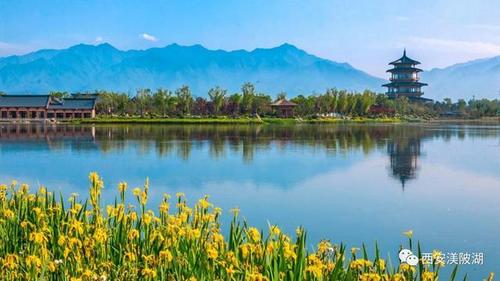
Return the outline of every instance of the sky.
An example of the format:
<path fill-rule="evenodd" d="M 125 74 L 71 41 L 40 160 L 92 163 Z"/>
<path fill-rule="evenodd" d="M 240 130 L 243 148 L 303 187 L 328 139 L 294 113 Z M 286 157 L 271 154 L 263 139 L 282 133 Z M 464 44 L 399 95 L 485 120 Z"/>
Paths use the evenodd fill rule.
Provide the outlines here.
<path fill-rule="evenodd" d="M 62 49 L 79 43 L 96 44 L 107 42 L 120 49 L 143 49 L 177 43 L 183 45 L 200 44 L 210 49 L 222 49 L 227 50 L 264 48 L 277 46 L 287 42 L 318 56 L 340 62 L 347 62 L 355 67 L 377 76 L 384 77 L 388 62 L 399 58 L 405 46 L 409 56 L 422 62 L 422 69 L 442 67 L 475 59 L 500 55 L 500 0 L 422 0 L 418 1 L 396 0 L 218 0 L 145 0 L 141 1 L 121 0 L 112 1 L 106 0 L 48 0 L 42 1 L 0 0 L 0 56 L 24 54 L 34 50 L 51 48 Z"/>

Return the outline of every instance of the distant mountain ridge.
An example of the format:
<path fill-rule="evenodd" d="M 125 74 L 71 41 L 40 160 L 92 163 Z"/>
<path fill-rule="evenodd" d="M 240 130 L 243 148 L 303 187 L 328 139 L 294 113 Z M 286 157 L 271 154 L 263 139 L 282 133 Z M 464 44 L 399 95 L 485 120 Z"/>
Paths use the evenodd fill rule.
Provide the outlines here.
<path fill-rule="evenodd" d="M 106 43 L 94 46 L 82 44 L 59 50 L 41 50 L 25 55 L 0 58 L 0 91 L 8 93 L 44 93 L 54 90 L 73 92 L 80 91 L 107 90 L 122 91 L 133 93 L 139 88 L 162 88 L 174 89 L 184 85 L 189 85 L 195 95 L 204 96 L 210 88 L 218 85 L 232 92 L 238 91 L 243 83 L 248 82 L 254 83 L 258 91 L 274 94 L 284 91 L 292 95 L 321 92 L 330 87 L 361 91 L 365 89 L 380 91 L 383 80 L 359 70 L 346 63 L 340 63 L 320 58 L 289 44 L 267 49 L 259 48 L 252 51 L 238 50 L 234 51 L 210 50 L 200 45 L 184 46 L 173 44 L 160 48 L 122 51 Z"/>
<path fill-rule="evenodd" d="M 495 57 L 475 60 L 463 63 L 456 64 L 448 67 L 439 69 L 437 68 L 422 73 L 422 81 L 430 85 L 424 89 L 427 97 L 438 100 L 448 97 L 456 100 L 461 98 L 467 100 L 474 98 L 479 98 L 500 99 L 500 56 Z"/>

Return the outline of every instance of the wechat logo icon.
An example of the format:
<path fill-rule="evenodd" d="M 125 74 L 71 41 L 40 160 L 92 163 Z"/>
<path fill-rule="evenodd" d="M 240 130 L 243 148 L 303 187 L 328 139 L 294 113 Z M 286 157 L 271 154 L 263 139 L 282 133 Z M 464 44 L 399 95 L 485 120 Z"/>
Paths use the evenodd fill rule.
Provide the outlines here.
<path fill-rule="evenodd" d="M 399 252 L 399 258 L 402 263 L 406 263 L 409 265 L 413 266 L 417 265 L 419 261 L 417 256 L 414 255 L 411 250 L 406 249 L 404 249 Z"/>

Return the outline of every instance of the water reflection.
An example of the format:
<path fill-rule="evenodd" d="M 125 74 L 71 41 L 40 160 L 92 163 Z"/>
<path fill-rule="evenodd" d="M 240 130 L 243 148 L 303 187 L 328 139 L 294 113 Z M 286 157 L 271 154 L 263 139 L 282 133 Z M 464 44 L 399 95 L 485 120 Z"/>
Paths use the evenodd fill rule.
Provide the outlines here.
<path fill-rule="evenodd" d="M 138 154 L 147 155 L 154 152 L 159 158 L 175 157 L 187 161 L 191 156 L 193 150 L 207 149 L 210 158 L 215 160 L 224 158 L 231 154 L 239 154 L 244 163 L 250 164 L 256 154 L 265 152 L 275 147 L 279 150 L 298 150 L 304 147 L 331 156 L 339 156 L 361 151 L 366 155 L 376 150 L 387 152 L 388 159 L 389 175 L 401 182 L 403 190 L 408 181 L 418 178 L 419 159 L 422 155 L 425 140 L 435 138 L 449 140 L 453 137 L 461 139 L 467 136 L 476 137 L 496 137 L 500 132 L 494 128 L 484 127 L 484 128 L 461 126 L 436 129 L 436 126 L 408 125 L 325 125 L 275 126 L 207 125 L 124 125 L 102 126 L 24 124 L 4 125 L 0 126 L 0 150 L 7 152 L 18 149 L 31 149 L 55 151 L 69 149 L 76 151 L 94 150 L 103 153 L 123 153 L 132 146 Z"/>

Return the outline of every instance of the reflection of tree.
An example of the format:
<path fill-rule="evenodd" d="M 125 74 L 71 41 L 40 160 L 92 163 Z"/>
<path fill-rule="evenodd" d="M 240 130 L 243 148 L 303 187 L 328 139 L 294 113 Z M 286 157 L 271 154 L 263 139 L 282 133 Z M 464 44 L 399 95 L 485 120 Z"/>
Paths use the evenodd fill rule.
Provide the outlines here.
<path fill-rule="evenodd" d="M 355 150 L 367 154 L 375 150 L 386 151 L 390 159 L 391 174 L 403 184 L 416 177 L 418 169 L 418 159 L 421 155 L 422 139 L 437 138 L 447 140 L 453 137 L 475 136 L 482 137 L 499 136 L 498 130 L 480 130 L 466 127 L 450 130 L 434 130 L 421 125 L 345 125 L 341 124 L 327 125 L 297 125 L 293 126 L 271 125 L 146 125 L 128 125 L 82 126 L 74 125 L 17 124 L 0 126 L 0 145 L 5 142 L 35 139 L 38 149 L 60 150 L 70 148 L 75 151 L 96 150 L 103 152 L 133 150 L 138 153 L 145 154 L 153 152 L 159 157 L 167 157 L 174 155 L 184 160 L 189 160 L 193 149 L 207 151 L 212 158 L 224 158 L 231 154 L 239 154 L 244 162 L 249 163 L 255 161 L 254 156 L 277 148 L 287 154 L 289 149 L 308 149 L 331 156 L 341 155 L 346 156 Z"/>

